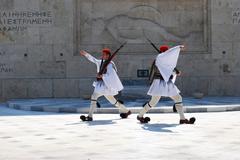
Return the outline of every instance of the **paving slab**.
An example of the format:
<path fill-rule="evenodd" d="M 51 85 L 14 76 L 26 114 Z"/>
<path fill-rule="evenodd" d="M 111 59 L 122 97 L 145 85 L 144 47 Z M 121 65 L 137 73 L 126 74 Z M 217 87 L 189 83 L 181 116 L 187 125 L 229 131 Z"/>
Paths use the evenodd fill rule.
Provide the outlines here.
<path fill-rule="evenodd" d="M 150 124 L 140 124 L 136 119 L 136 114 L 131 115 L 128 119 L 121 120 L 117 114 L 95 114 L 93 122 L 86 123 L 79 120 L 79 114 L 69 114 L 16 110 L 0 105 L 0 124 L 1 128 L 0 133 L 0 160 L 46 160 L 50 159 L 63 160 L 111 160 L 115 159 L 120 160 L 184 160 L 188 159 L 205 160 L 236 160 L 240 159 L 240 136 L 239 132 L 240 128 L 240 112 L 223 112 L 187 113 L 186 117 L 195 116 L 197 120 L 194 125 L 178 125 L 178 115 L 170 113 L 168 114 L 148 114 L 151 118 Z"/>

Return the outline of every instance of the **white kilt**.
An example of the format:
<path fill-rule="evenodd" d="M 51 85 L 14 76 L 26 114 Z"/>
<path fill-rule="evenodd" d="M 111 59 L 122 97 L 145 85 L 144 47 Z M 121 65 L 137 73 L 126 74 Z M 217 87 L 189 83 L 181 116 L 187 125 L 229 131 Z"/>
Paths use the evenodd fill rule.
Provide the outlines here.
<path fill-rule="evenodd" d="M 107 87 L 103 81 L 95 81 L 93 84 L 94 88 L 95 86 L 94 93 L 97 93 L 101 95 L 113 95 L 113 96 L 118 94 L 118 91 L 117 90 L 113 90 L 113 89 Z"/>
<path fill-rule="evenodd" d="M 150 87 L 150 88 L 147 94 L 153 96 L 159 96 L 170 97 L 178 95 L 180 92 L 180 91 L 172 81 L 170 80 L 167 82 L 163 81 L 165 80 L 155 79 Z"/>

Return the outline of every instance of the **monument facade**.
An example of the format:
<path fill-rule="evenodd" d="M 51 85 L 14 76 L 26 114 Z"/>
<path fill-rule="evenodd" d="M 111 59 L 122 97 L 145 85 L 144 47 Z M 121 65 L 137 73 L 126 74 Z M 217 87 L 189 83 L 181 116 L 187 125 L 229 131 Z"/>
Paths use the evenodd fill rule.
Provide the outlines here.
<path fill-rule="evenodd" d="M 240 88 L 238 84 L 240 78 L 240 1 L 235 0 L 137 0 L 38 0 L 0 0 L 0 100 L 5 100 L 15 98 L 68 97 L 81 97 L 90 95 L 93 89 L 91 85 L 95 78 L 96 68 L 83 58 L 79 56 L 79 50 L 83 49 L 91 53 L 96 57 L 100 57 L 100 52 L 103 47 L 108 47 L 115 51 L 121 43 L 128 42 L 126 46 L 121 50 L 115 60 L 119 70 L 119 74 L 125 85 L 147 85 L 147 74 L 153 60 L 157 54 L 146 39 L 151 39 L 156 45 L 167 44 L 171 46 L 185 43 L 187 50 L 180 55 L 178 68 L 182 70 L 182 76 L 178 78 L 177 83 L 184 96 L 190 96 L 197 91 L 209 96 L 240 96 Z"/>

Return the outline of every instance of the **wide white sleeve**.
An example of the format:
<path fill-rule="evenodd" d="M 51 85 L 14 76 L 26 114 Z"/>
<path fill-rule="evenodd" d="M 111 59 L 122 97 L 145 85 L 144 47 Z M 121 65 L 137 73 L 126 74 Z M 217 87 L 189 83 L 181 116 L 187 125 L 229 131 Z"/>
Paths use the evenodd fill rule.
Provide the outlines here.
<path fill-rule="evenodd" d="M 180 51 L 181 47 L 182 46 L 177 46 L 175 47 L 174 47 L 161 54 L 158 55 L 156 59 L 156 65 L 158 68 L 165 81 L 167 82 L 172 74 L 175 67 L 176 67 Z"/>
<path fill-rule="evenodd" d="M 123 86 L 116 72 L 116 71 L 113 66 L 114 64 L 112 64 L 112 63 L 108 65 L 107 69 L 107 73 L 105 74 L 103 74 L 103 80 L 105 84 L 107 87 L 112 89 L 115 90 L 119 91 L 123 89 Z"/>
<path fill-rule="evenodd" d="M 85 56 L 88 60 L 96 64 L 96 66 L 99 62 L 100 61 L 91 55 L 87 53 Z"/>

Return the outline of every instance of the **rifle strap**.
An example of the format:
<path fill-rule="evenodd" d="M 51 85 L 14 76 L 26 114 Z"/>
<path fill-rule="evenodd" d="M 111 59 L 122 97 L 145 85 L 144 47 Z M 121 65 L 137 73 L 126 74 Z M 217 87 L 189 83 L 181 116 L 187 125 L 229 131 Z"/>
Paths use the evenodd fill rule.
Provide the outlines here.
<path fill-rule="evenodd" d="M 105 59 L 105 61 L 102 59 L 100 67 L 100 71 L 99 69 L 100 72 L 104 66 L 104 65 L 107 61 Z M 104 75 L 107 71 L 107 67 L 104 72 Z"/>
<path fill-rule="evenodd" d="M 103 60 L 102 58 L 100 66 L 100 71 L 102 69 L 103 65 Z"/>

